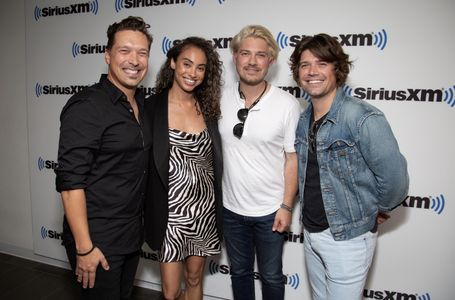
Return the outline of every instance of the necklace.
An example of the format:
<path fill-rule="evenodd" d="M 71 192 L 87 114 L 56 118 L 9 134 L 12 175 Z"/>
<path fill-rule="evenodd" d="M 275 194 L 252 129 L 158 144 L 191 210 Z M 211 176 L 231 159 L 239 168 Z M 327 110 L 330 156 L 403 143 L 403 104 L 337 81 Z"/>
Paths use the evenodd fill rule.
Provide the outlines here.
<path fill-rule="evenodd" d="M 265 82 L 265 85 L 263 91 L 261 93 L 250 106 L 247 110 L 250 110 L 257 104 L 264 94 L 266 90 L 268 85 L 267 81 L 263 81 Z M 244 94 L 240 89 L 240 83 L 239 81 L 238 90 L 239 94 L 241 99 L 246 100 L 246 98 Z"/>

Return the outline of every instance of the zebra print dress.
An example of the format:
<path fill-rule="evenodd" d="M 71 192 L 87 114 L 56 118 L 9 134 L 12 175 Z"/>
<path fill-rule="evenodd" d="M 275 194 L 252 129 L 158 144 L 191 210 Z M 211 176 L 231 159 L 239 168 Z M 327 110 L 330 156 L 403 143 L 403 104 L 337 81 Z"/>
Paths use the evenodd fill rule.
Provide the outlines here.
<path fill-rule="evenodd" d="M 170 262 L 181 261 L 190 256 L 209 256 L 219 254 L 221 250 L 220 242 L 216 229 L 214 183 L 214 177 L 211 139 L 207 129 L 198 134 L 192 134 L 169 128 L 170 153 L 169 166 L 169 212 L 167 228 L 159 256 L 159 262 Z"/>

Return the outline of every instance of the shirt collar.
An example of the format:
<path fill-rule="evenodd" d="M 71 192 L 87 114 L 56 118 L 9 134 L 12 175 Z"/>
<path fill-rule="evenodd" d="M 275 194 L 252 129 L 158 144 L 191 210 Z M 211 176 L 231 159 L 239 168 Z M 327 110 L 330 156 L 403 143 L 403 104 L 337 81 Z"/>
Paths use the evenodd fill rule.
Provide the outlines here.
<path fill-rule="evenodd" d="M 100 78 L 100 82 L 101 86 L 103 86 L 105 91 L 109 94 L 110 98 L 114 104 L 118 102 L 120 100 L 127 101 L 127 98 L 125 94 L 108 79 L 107 74 L 102 74 Z M 140 89 L 136 89 L 135 96 L 136 101 L 141 105 L 143 105 L 145 96 L 142 90 Z"/>

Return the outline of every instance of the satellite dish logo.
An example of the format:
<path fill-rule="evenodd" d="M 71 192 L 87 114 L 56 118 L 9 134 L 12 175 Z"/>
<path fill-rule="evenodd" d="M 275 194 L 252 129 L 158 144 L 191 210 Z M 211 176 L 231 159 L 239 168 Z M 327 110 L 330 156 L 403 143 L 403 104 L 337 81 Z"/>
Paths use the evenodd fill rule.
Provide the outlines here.
<path fill-rule="evenodd" d="M 37 22 L 42 15 L 41 12 L 41 9 L 37 6 L 35 6 L 34 13 L 35 22 L 36 20 Z"/>
<path fill-rule="evenodd" d="M 281 49 L 285 49 L 284 48 L 289 46 L 289 37 L 285 34 L 283 32 L 279 32 L 276 38 L 276 41 Z"/>
<path fill-rule="evenodd" d="M 38 98 L 43 94 L 43 87 L 38 83 L 36 83 L 35 88 L 35 93 Z"/>
<path fill-rule="evenodd" d="M 41 235 L 42 239 L 46 239 L 48 236 L 48 231 L 43 225 L 41 228 Z"/>
<path fill-rule="evenodd" d="M 166 37 L 164 37 L 162 41 L 162 50 L 165 55 L 167 55 L 167 53 L 170 49 L 172 46 L 172 41 Z"/>
<path fill-rule="evenodd" d="M 434 197 L 430 196 L 431 202 L 431 209 L 437 213 L 439 215 L 443 212 L 445 205 L 445 199 L 443 194 L 439 195 L 441 196 Z"/>
<path fill-rule="evenodd" d="M 295 274 L 288 276 L 290 275 L 285 276 L 287 277 L 287 281 L 286 284 L 291 286 L 292 288 L 297 289 L 300 283 L 300 279 L 298 273 L 295 273 Z"/>
<path fill-rule="evenodd" d="M 387 33 L 383 28 L 382 30 L 374 34 L 374 40 L 373 44 L 379 48 L 380 50 L 384 50 L 385 46 L 386 47 L 388 39 L 387 37 Z"/>
<path fill-rule="evenodd" d="M 95 1 L 90 2 L 90 10 L 93 14 L 97 15 L 99 6 L 98 5 L 98 0 L 93 0 Z"/>
<path fill-rule="evenodd" d="M 212 260 L 210 260 L 209 265 L 209 271 L 211 275 L 213 275 L 217 273 L 219 273 L 220 267 L 219 265 Z"/>
<path fill-rule="evenodd" d="M 352 96 L 352 91 L 353 89 L 349 86 L 345 84 L 342 87 L 342 89 L 347 95 Z"/>
<path fill-rule="evenodd" d="M 45 161 L 46 160 L 43 160 L 40 156 L 38 159 L 38 163 L 37 161 L 39 171 L 41 171 L 46 168 Z"/>
<path fill-rule="evenodd" d="M 124 8 L 124 0 L 116 0 L 115 3 L 115 9 L 117 13 L 122 9 Z"/>
<path fill-rule="evenodd" d="M 306 92 L 302 89 L 301 99 L 302 97 L 305 101 L 310 102 L 311 98 L 311 96 Z"/>
<path fill-rule="evenodd" d="M 418 300 L 431 300 L 430 294 L 429 293 L 425 293 L 427 294 L 421 295 L 418 296 Z"/>
<path fill-rule="evenodd" d="M 80 45 L 76 44 L 78 43 L 73 42 L 72 49 L 72 54 L 74 59 L 77 55 L 81 54 L 80 53 Z"/>
<path fill-rule="evenodd" d="M 443 101 L 447 103 L 450 107 L 454 107 L 455 105 L 455 85 L 453 85 L 453 86 L 449 88 L 444 91 L 444 97 Z"/>

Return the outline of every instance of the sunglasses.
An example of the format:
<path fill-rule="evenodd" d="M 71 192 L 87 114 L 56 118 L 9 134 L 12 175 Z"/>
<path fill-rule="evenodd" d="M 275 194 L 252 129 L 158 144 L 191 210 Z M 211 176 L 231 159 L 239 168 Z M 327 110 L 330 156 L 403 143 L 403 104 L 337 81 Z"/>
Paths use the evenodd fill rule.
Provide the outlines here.
<path fill-rule="evenodd" d="M 247 118 L 249 111 L 249 109 L 245 108 L 241 108 L 243 109 L 239 109 L 237 113 L 237 116 L 240 121 L 240 122 L 233 127 L 233 132 L 234 136 L 240 139 L 242 137 L 244 128 L 244 124 Z"/>
<path fill-rule="evenodd" d="M 313 122 L 313 123 L 310 129 L 308 136 L 309 151 L 312 153 L 315 153 L 316 151 L 316 133 L 315 131 L 317 126 L 315 126 L 316 122 Z"/>
<path fill-rule="evenodd" d="M 249 108 L 243 108 L 238 110 L 237 115 L 237 116 L 241 123 L 237 123 L 233 128 L 233 132 L 234 136 L 240 139 L 242 137 L 244 129 L 244 124 L 248 116 L 249 110 L 251 109 L 257 104 L 264 94 L 266 92 L 268 84 L 267 81 L 264 81 L 264 88 L 262 92 L 258 97 L 251 105 Z M 245 97 L 243 93 L 240 89 L 240 83 L 239 81 L 238 90 L 241 99 L 245 99 Z"/>
<path fill-rule="evenodd" d="M 308 134 L 308 138 L 309 150 L 311 153 L 315 153 L 316 151 L 316 137 L 320 127 L 325 119 L 327 114 L 323 116 L 323 117 L 316 121 L 313 121 Z"/>

